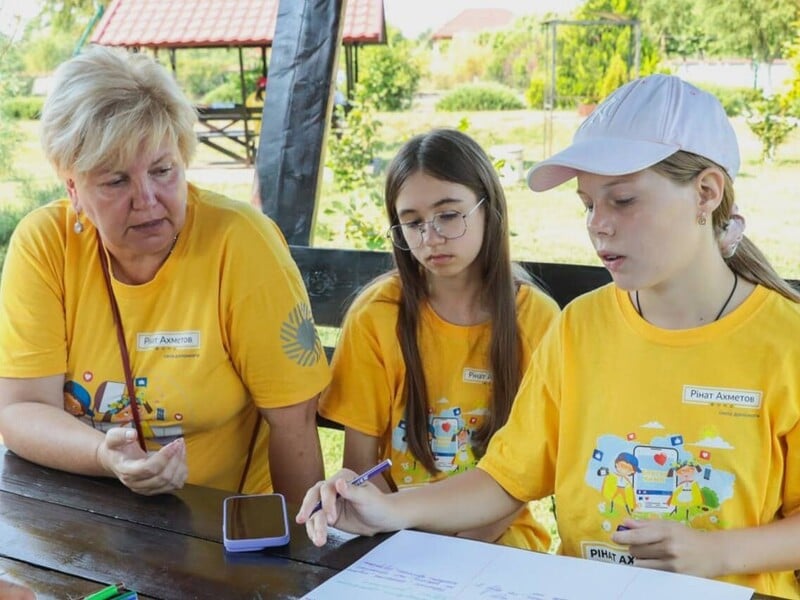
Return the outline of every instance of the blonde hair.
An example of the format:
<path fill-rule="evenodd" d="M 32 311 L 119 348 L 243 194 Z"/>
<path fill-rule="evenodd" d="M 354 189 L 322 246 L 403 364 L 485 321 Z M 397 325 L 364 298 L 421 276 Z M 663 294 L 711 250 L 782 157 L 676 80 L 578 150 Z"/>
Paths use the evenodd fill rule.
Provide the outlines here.
<path fill-rule="evenodd" d="M 650 168 L 680 184 L 687 184 L 707 168 L 716 167 L 723 171 L 725 180 L 722 200 L 712 215 L 713 228 L 717 238 L 721 237 L 730 220 L 735 200 L 733 182 L 725 169 L 709 159 L 689 152 L 679 151 Z M 800 292 L 794 288 L 777 273 L 764 255 L 753 242 L 744 236 L 733 255 L 725 259 L 729 267 L 742 278 L 775 291 L 792 301 L 800 302 Z"/>
<path fill-rule="evenodd" d="M 100 167 L 116 169 L 128 164 L 141 153 L 156 150 L 165 140 L 175 144 L 185 165 L 189 164 L 197 144 L 194 128 L 197 117 L 195 110 L 169 72 L 149 56 L 94 45 L 83 53 L 61 64 L 55 74 L 52 91 L 44 104 L 41 119 L 41 142 L 46 156 L 60 176 L 68 172 L 87 173 Z"/>

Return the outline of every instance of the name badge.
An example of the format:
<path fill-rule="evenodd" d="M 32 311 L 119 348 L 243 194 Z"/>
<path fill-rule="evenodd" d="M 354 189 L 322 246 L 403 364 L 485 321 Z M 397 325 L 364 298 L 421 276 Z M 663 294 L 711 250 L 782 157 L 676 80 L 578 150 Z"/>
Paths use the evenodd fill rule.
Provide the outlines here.
<path fill-rule="evenodd" d="M 200 331 L 173 331 L 171 332 L 155 332 L 141 333 L 137 334 L 137 349 L 142 351 L 160 348 L 200 348 Z"/>

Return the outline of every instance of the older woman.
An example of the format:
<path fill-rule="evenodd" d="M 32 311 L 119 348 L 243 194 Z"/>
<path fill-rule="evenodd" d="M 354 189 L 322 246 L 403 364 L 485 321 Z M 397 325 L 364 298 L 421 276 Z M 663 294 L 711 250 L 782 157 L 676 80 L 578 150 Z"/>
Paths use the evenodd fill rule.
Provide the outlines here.
<path fill-rule="evenodd" d="M 68 197 L 31 212 L 17 227 L 9 248 L 0 289 L 0 434 L 9 448 L 31 461 L 80 474 L 116 477 L 132 490 L 146 495 L 167 492 L 188 482 L 234 491 L 253 492 L 278 491 L 295 500 L 324 473 L 315 421 L 317 396 L 329 381 L 329 370 L 315 330 L 305 289 L 278 227 L 246 203 L 234 201 L 187 184 L 184 171 L 195 150 L 195 112 L 168 72 L 149 57 L 96 47 L 62 64 L 42 115 L 42 141 L 45 153 L 66 186 Z"/>

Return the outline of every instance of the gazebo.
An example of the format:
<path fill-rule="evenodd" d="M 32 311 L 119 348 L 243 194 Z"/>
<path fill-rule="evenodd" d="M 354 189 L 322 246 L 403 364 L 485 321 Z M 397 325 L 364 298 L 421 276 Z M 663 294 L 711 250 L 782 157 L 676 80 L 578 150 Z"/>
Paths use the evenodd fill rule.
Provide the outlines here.
<path fill-rule="evenodd" d="M 176 69 L 176 50 L 183 48 L 237 48 L 239 52 L 239 66 L 242 97 L 241 106 L 203 109 L 199 116 L 208 129 L 201 134 L 200 140 L 233 157 L 253 163 L 257 141 L 255 130 L 249 122 L 253 118 L 260 118 L 260 110 L 249 110 L 245 107 L 247 94 L 244 79 L 243 48 L 261 48 L 262 75 L 267 75 L 267 48 L 272 46 L 279 10 L 279 0 L 113 0 L 93 31 L 90 41 L 99 45 L 168 51 L 172 68 Z M 386 43 L 383 0 L 348 0 L 345 10 L 341 36 L 347 75 L 347 93 L 350 98 L 358 76 L 358 49 L 361 45 Z M 211 137 L 225 137 L 243 145 L 246 155 L 242 157 L 216 144 Z M 233 129 L 239 121 L 243 129 Z"/>

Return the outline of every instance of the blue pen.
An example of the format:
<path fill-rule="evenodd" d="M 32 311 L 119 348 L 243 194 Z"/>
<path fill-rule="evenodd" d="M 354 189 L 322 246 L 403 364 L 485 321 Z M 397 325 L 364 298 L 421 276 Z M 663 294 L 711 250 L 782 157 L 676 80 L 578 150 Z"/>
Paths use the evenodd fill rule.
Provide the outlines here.
<path fill-rule="evenodd" d="M 367 482 L 369 479 L 391 467 L 392 463 L 391 459 L 385 459 L 361 474 L 357 476 L 349 482 L 352 485 L 360 486 Z M 314 514 L 322 508 L 322 503 L 320 499 L 317 503 L 310 514 L 309 517 Z"/>

